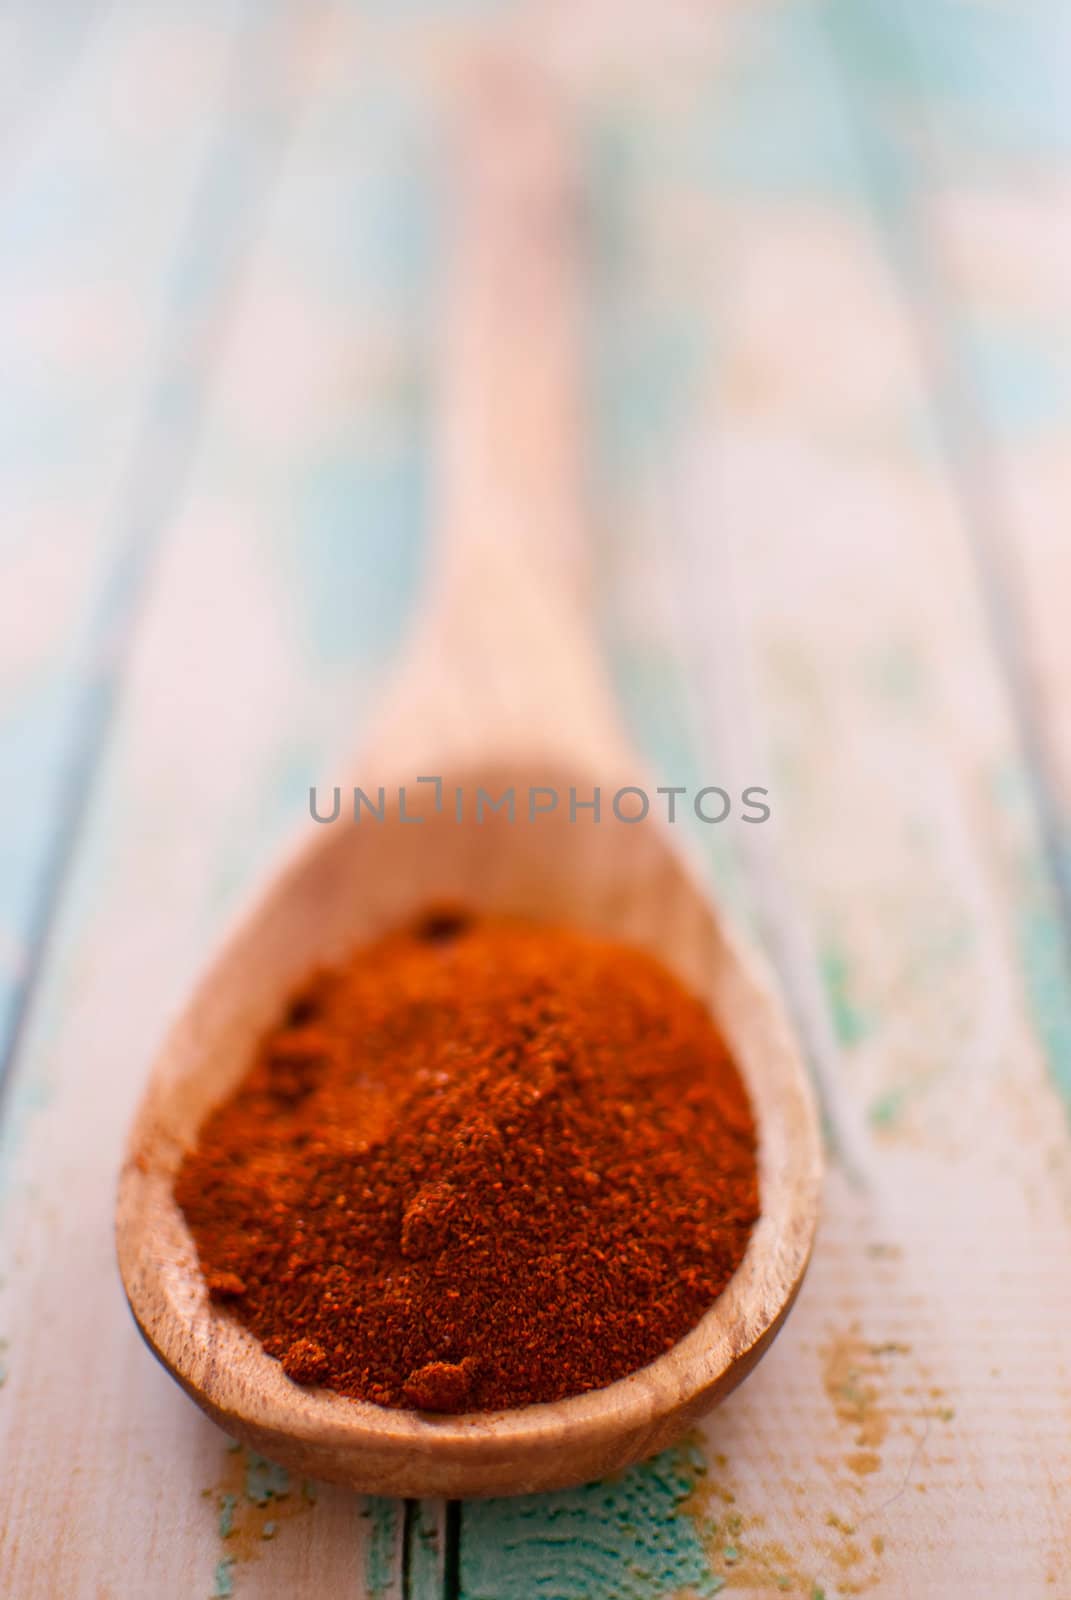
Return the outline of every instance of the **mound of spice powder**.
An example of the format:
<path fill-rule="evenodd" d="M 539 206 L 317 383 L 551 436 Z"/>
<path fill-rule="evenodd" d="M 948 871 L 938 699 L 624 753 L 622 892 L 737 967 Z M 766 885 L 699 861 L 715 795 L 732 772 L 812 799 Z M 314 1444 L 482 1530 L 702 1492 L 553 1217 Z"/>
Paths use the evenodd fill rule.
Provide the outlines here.
<path fill-rule="evenodd" d="M 754 1126 L 746 1092 L 706 1009 L 651 957 L 632 948 L 557 926 L 443 911 L 360 949 L 343 966 L 315 973 L 292 1001 L 236 1092 L 209 1117 L 178 1175 L 176 1195 L 196 1243 L 209 1292 L 255 1334 L 291 1379 L 385 1405 L 443 1412 L 511 1407 L 569 1396 L 608 1384 L 653 1360 L 693 1327 L 726 1285 L 744 1253 L 759 1208 Z"/>

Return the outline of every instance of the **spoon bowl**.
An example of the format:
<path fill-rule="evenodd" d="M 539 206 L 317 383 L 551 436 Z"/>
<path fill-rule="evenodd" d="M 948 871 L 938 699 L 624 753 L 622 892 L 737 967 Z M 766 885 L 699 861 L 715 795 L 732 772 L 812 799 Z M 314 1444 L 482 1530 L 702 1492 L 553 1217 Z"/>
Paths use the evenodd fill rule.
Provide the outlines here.
<path fill-rule="evenodd" d="M 817 1218 L 821 1156 L 813 1098 L 781 1008 L 755 960 L 724 925 L 664 823 L 569 819 L 567 804 L 550 813 L 487 814 L 482 822 L 456 822 L 455 793 L 471 803 L 478 788 L 497 798 L 512 787 L 521 807 L 530 788 L 591 794 L 576 772 L 543 764 L 531 770 L 492 766 L 442 775 L 447 805 L 435 814 L 429 792 L 417 826 L 389 810 L 384 822 L 341 816 L 297 855 L 227 942 L 162 1049 L 131 1136 L 118 1202 L 119 1262 L 131 1309 L 148 1345 L 193 1398 L 228 1432 L 295 1471 L 381 1495 L 463 1497 L 536 1491 L 600 1478 L 666 1446 L 745 1377 L 783 1322 L 806 1269 Z M 740 1268 L 696 1328 L 652 1364 L 609 1386 L 574 1398 L 507 1411 L 439 1418 L 386 1408 L 291 1384 L 253 1335 L 209 1300 L 173 1187 L 178 1167 L 207 1113 L 233 1090 L 285 997 L 309 971 L 439 900 L 572 924 L 645 947 L 709 1004 L 749 1089 L 759 1133 L 761 1215 Z"/>

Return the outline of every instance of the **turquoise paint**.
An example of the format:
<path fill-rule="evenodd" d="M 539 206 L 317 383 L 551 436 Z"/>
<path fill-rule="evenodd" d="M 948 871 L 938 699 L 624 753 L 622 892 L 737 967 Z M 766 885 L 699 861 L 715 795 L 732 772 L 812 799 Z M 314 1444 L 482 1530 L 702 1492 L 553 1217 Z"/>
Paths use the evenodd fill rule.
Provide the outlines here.
<path fill-rule="evenodd" d="M 703 1474 L 703 1461 L 696 1448 L 682 1445 L 615 1479 L 556 1494 L 466 1504 L 460 1545 L 460 1594 L 463 1600 L 503 1600 L 504 1596 L 524 1596 L 526 1600 L 669 1600 L 684 1592 L 706 1600 L 724 1587 L 724 1579 L 710 1571 L 701 1529 L 684 1506 Z"/>
<path fill-rule="evenodd" d="M 874 1128 L 880 1131 L 890 1131 L 898 1125 L 902 1118 L 911 1092 L 907 1086 L 900 1086 L 886 1092 L 871 1102 L 868 1108 L 868 1120 Z"/>
<path fill-rule="evenodd" d="M 998 766 L 992 776 L 990 785 L 996 804 L 1010 815 L 1017 818 L 1021 826 L 1023 818 L 1029 816 L 1032 803 L 1031 790 L 1028 775 L 1021 762 L 1016 759 L 1009 759 Z"/>
<path fill-rule="evenodd" d="M 369 1524 L 365 1561 L 364 1585 L 368 1600 L 376 1600 L 390 1589 L 395 1581 L 403 1511 L 402 1502 L 381 1498 L 367 1498 L 362 1514 Z"/>
<path fill-rule="evenodd" d="M 838 1039 L 843 1046 L 850 1048 L 862 1041 L 871 1030 L 872 1023 L 853 995 L 853 979 L 850 964 L 844 952 L 831 944 L 822 953 L 821 966 L 827 997 Z"/>
<path fill-rule="evenodd" d="M 698 385 L 707 368 L 707 352 L 700 336 L 694 312 L 674 308 L 634 328 L 618 347 L 604 353 L 600 384 L 602 394 L 599 423 L 608 451 L 621 478 L 632 478 L 650 462 L 649 450 L 671 436 L 687 416 Z"/>
<path fill-rule="evenodd" d="M 281 553 L 285 601 L 280 610 L 298 630 L 301 649 L 317 672 L 344 672 L 348 681 L 381 671 L 398 646 L 416 599 L 424 565 L 434 442 L 427 417 L 427 391 L 435 375 L 426 336 L 441 256 L 434 173 L 438 164 L 426 100 L 397 81 L 386 87 L 369 80 L 359 96 L 328 97 L 311 105 L 306 139 L 353 152 L 342 178 L 337 167 L 312 165 L 284 187 L 276 231 L 278 249 L 293 251 L 301 292 L 323 305 L 338 305 L 341 327 L 356 305 L 391 359 L 353 385 L 351 406 L 324 419 L 326 431 L 307 440 L 299 475 L 283 487 L 279 522 L 271 533 Z M 313 779 L 306 767 L 303 788 Z"/>
<path fill-rule="evenodd" d="M 672 655 L 659 645 L 626 637 L 619 632 L 609 640 L 609 664 L 623 713 L 642 758 L 651 763 L 666 784 L 685 785 L 691 792 L 715 778 L 701 778 L 685 714 L 680 670 Z M 689 807 L 688 797 L 678 797 L 678 815 L 685 817 Z M 658 807 L 666 805 L 663 797 Z"/>
<path fill-rule="evenodd" d="M 585 134 L 590 240 L 592 255 L 604 279 L 610 271 L 619 276 L 633 249 L 635 228 L 630 201 L 636 185 L 636 170 L 649 144 L 635 127 L 634 109 L 630 104 L 623 112 L 617 107 L 610 108 L 600 117 L 593 118 Z M 593 306 L 592 317 L 599 317 L 601 307 Z"/>
<path fill-rule="evenodd" d="M 417 594 L 424 552 L 424 529 L 428 519 L 428 469 L 415 418 L 373 448 L 370 440 L 340 439 L 304 471 L 288 512 L 286 548 L 294 615 L 310 659 L 328 666 L 346 665 L 350 669 L 381 663 L 398 643 Z"/>
<path fill-rule="evenodd" d="M 408 1569 L 408 1590 L 405 1600 L 441 1600 L 443 1555 L 440 1543 L 438 1503 L 421 1501 L 416 1503 L 409 1526 Z"/>
<path fill-rule="evenodd" d="M 857 154 L 810 6 L 789 2 L 739 10 L 734 14 L 732 70 L 716 61 L 703 121 L 692 134 L 704 149 L 709 179 L 716 185 L 752 199 L 838 201 L 857 192 L 859 181 Z"/>
<path fill-rule="evenodd" d="M 7 1094 L 0 1123 L 0 1202 L 4 1197 L 12 1181 L 21 1144 L 28 1128 L 35 1117 L 51 1102 L 52 1094 L 50 1085 L 44 1079 L 17 1075 Z"/>
<path fill-rule="evenodd" d="M 235 1561 L 235 1557 L 226 1557 L 217 1563 L 214 1574 L 213 1600 L 228 1600 L 234 1593 L 233 1569 Z"/>
<path fill-rule="evenodd" d="M 676 827 L 704 859 L 725 908 L 752 930 L 746 873 L 736 836 L 742 826 L 736 809 L 724 823 L 704 825 L 694 816 L 693 799 L 699 789 L 709 784 L 723 786 L 734 796 L 756 779 L 755 775 L 720 771 L 714 757 L 700 759 L 699 740 L 692 727 L 682 669 L 675 652 L 650 641 L 630 638 L 619 629 L 606 639 L 608 662 L 623 716 L 643 763 L 653 772 L 656 784 L 686 787 L 688 794 L 677 797 Z M 651 795 L 652 811 L 667 817 L 667 797 Z"/>
<path fill-rule="evenodd" d="M 359 77 L 359 94 L 316 96 L 309 105 L 302 135 L 305 148 L 330 150 L 329 160 L 309 163 L 296 170 L 279 199 L 278 246 L 292 256 L 302 294 L 351 315 L 355 304 L 376 317 L 408 324 L 423 312 L 426 289 L 433 284 L 439 243 L 439 197 L 433 181 L 441 162 L 432 107 L 416 88 L 393 75 L 389 83 L 368 72 Z"/>
<path fill-rule="evenodd" d="M 322 738 L 296 739 L 279 748 L 244 796 L 244 809 L 237 821 L 228 848 L 205 865 L 205 894 L 201 909 L 208 943 L 274 852 L 297 835 L 304 826 L 313 827 L 308 812 L 308 790 L 325 773 L 338 775 L 337 762 L 352 762 L 364 723 L 364 697 L 349 705 L 345 736 L 326 743 Z"/>
<path fill-rule="evenodd" d="M 689 417 L 709 363 L 708 310 L 689 293 L 673 293 L 672 280 L 652 282 L 649 263 L 644 255 L 651 206 L 668 185 L 682 186 L 681 163 L 687 161 L 687 147 L 674 127 L 662 127 L 655 113 L 640 114 L 634 103 L 610 108 L 587 129 L 592 276 L 600 285 L 599 294 L 591 298 L 588 328 L 589 427 L 599 468 L 610 479 L 610 491 L 632 493 L 631 486 Z"/>
<path fill-rule="evenodd" d="M 1071 985 L 1067 982 L 1071 963 L 1071 944 L 1037 840 L 1033 798 L 1027 773 L 1019 761 L 1006 762 L 992 774 L 991 789 L 995 802 L 1017 834 L 1025 839 L 1020 858 L 1016 891 L 1015 929 L 1021 969 L 1035 1029 L 1046 1055 L 1049 1072 L 1058 1091 L 1071 1112 Z M 1066 841 L 1063 868 L 1071 875 L 1071 839 Z"/>
<path fill-rule="evenodd" d="M 1063 352 L 1063 329 L 1031 325 L 1031 307 L 1025 303 L 1021 308 L 1022 324 L 1009 325 L 1003 321 L 994 320 L 969 329 L 965 343 L 965 357 L 970 364 L 972 377 L 987 406 L 990 418 L 1004 440 L 1013 446 L 1017 438 L 1065 427 L 1071 412 L 1071 385 Z"/>
<path fill-rule="evenodd" d="M 221 1497 L 218 1530 L 221 1538 L 228 1538 L 234 1530 L 234 1514 L 237 1503 L 237 1496 L 233 1494 L 226 1494 Z"/>
<path fill-rule="evenodd" d="M 21 960 L 0 972 L 0 1063 L 4 1058 L 20 1002 L 22 985 L 40 934 L 40 911 L 46 891 L 71 751 L 78 741 L 77 697 L 72 691 L 79 665 L 79 651 L 66 639 L 56 641 L 57 648 L 48 666 L 19 685 L 4 687 L 18 698 L 0 706 L 0 921 L 10 948 L 20 950 Z"/>
<path fill-rule="evenodd" d="M 1052 1077 L 1060 1094 L 1071 1110 L 1071 987 L 1068 983 L 1068 973 L 1071 962 L 1067 934 L 1045 887 L 1039 885 L 1037 892 L 1029 894 L 1018 915 L 1018 944 L 1035 1025 L 1046 1053 Z"/>
<path fill-rule="evenodd" d="M 297 817 L 308 818 L 308 793 L 313 776 L 320 768 L 325 757 L 319 742 L 303 738 L 298 735 L 274 754 L 263 785 L 263 793 L 257 797 L 260 802 L 259 816 L 265 821 L 267 837 L 272 837 L 283 822 Z M 351 749 L 342 753 L 345 758 L 353 757 Z M 358 737 L 353 733 L 354 746 Z"/>
<path fill-rule="evenodd" d="M 267 1505 L 271 1500 L 286 1497 L 290 1492 L 291 1486 L 288 1470 L 252 1451 L 246 1451 L 246 1458 L 244 1490 L 247 1500 L 259 1506 Z"/>
<path fill-rule="evenodd" d="M 940 131 L 942 172 L 969 176 L 1010 159 L 1024 159 L 1032 169 L 1045 160 L 1061 160 L 1071 149 L 1071 121 L 1066 112 L 1066 67 L 1071 49 L 1071 16 L 1060 0 L 1043 0 L 1027 7 L 974 3 L 961 0 L 822 0 L 815 9 L 830 28 L 845 62 L 863 82 L 869 97 L 880 97 L 906 143 L 923 101 L 924 113 Z"/>

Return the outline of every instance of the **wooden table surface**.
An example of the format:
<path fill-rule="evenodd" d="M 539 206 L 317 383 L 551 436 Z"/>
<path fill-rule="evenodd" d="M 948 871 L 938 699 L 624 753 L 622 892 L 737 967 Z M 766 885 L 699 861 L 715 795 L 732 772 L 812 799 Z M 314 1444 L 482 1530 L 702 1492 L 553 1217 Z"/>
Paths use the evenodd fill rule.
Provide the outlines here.
<path fill-rule="evenodd" d="M 2 1132 L 0 1593 L 14 1600 L 313 1595 L 508 1600 L 696 1600 L 706 1596 L 1071 1597 L 1071 968 L 1071 530 L 1071 16 L 1053 0 L 801 0 L 572 6 L 165 0 L 142 6 L 20 0 L 0 18 L 0 820 L 0 1045 L 7 1069 Z M 297 1481 L 229 1446 L 147 1355 L 122 1304 L 110 1222 L 121 1137 L 157 1039 L 225 922 L 363 729 L 416 595 L 429 522 L 435 297 L 442 265 L 442 127 L 458 58 L 494 32 L 551 61 L 578 105 L 591 222 L 591 460 L 603 637 L 630 724 L 664 782 L 769 786 L 772 822 L 702 831 L 713 881 L 766 944 L 787 989 L 823 1100 L 831 1156 L 824 1225 L 804 1295 L 768 1360 L 687 1445 L 612 1482 L 547 1497 L 450 1507 L 372 1502 Z"/>

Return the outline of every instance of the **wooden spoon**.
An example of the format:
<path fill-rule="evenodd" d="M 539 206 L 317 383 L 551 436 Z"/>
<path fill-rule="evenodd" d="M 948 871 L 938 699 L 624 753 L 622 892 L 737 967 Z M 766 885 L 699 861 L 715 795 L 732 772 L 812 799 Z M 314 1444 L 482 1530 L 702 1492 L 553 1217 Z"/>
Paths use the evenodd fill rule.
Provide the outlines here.
<path fill-rule="evenodd" d="M 306 826 L 307 840 L 223 946 L 162 1046 L 134 1125 L 117 1195 L 118 1258 L 130 1306 L 147 1343 L 180 1384 L 228 1432 L 298 1472 L 393 1496 L 474 1496 L 540 1490 L 596 1479 L 666 1446 L 740 1381 L 770 1342 L 799 1290 L 818 1216 L 821 1146 L 811 1089 L 781 1007 L 756 961 L 725 924 L 679 846 L 683 827 L 655 819 L 656 793 L 623 738 L 586 631 L 575 350 L 577 232 L 557 121 L 530 85 L 512 83 L 485 104 L 467 155 L 443 413 L 443 539 L 433 605 L 356 780 L 374 802 L 384 784 L 386 820 L 352 820 L 352 789 L 343 790 L 338 822 Z M 508 1411 L 447 1418 L 389 1409 L 292 1384 L 249 1332 L 209 1302 L 189 1233 L 172 1195 L 176 1171 L 208 1111 L 233 1089 L 289 993 L 316 963 L 329 962 L 435 899 L 571 922 L 646 946 L 710 1003 L 746 1079 L 759 1125 L 762 1213 L 739 1271 L 699 1324 L 669 1352 L 636 1374 L 580 1397 Z M 654 802 L 645 821 L 620 821 L 611 802 L 624 784 L 642 786 Z M 512 787 L 517 811 L 474 813 L 479 788 L 495 799 Z M 601 820 L 569 803 L 588 800 L 600 788 Z M 641 805 L 635 794 L 620 802 L 624 816 Z"/>

